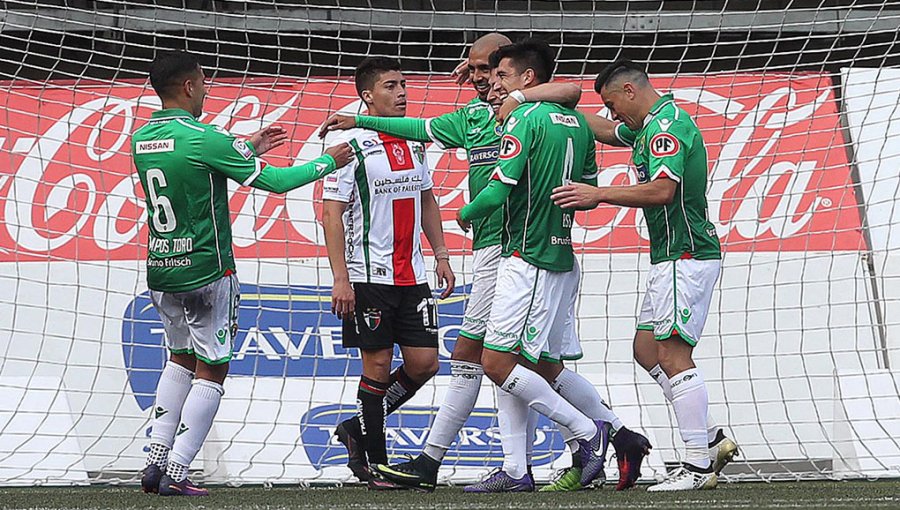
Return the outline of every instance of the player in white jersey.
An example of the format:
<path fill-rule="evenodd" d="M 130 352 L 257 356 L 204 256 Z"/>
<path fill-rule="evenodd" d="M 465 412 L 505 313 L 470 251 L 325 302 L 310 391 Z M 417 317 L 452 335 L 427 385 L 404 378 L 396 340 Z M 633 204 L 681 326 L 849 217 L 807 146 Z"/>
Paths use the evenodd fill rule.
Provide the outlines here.
<path fill-rule="evenodd" d="M 387 482 L 369 476 L 368 463 L 386 464 L 385 416 L 411 398 L 438 370 L 438 328 L 435 301 L 426 280 L 426 271 L 420 240 L 423 230 L 435 254 L 438 283 L 445 285 L 441 298 L 451 295 L 455 282 L 444 240 L 439 209 L 432 191 L 433 184 L 422 143 L 406 141 L 365 129 L 353 129 L 342 133 L 342 139 L 349 142 L 356 152 L 356 160 L 337 171 L 325 181 L 323 196 L 323 217 L 328 255 L 334 276 L 332 309 L 343 321 L 343 345 L 360 348 L 363 367 L 358 393 L 358 415 L 338 425 L 336 436 L 348 449 L 349 467 L 360 480 L 368 481 L 370 489 L 389 488 Z M 404 116 L 406 109 L 405 81 L 396 60 L 371 56 L 361 63 L 355 74 L 357 92 L 373 116 Z M 399 344 L 404 363 L 391 372 L 394 343 Z"/>

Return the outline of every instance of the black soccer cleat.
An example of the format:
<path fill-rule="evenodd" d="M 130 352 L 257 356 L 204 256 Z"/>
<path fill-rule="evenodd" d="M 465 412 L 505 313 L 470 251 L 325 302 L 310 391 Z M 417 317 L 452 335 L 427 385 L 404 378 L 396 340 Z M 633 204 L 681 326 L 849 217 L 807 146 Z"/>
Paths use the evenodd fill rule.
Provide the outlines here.
<path fill-rule="evenodd" d="M 634 487 L 641 474 L 640 470 L 644 457 L 648 455 L 652 446 L 647 438 L 622 426 L 614 435 L 612 442 L 616 455 L 619 472 L 619 479 L 615 489 L 619 491 Z"/>
<path fill-rule="evenodd" d="M 440 462 L 421 454 L 419 456 L 406 462 L 392 465 L 374 464 L 369 467 L 375 475 L 392 483 L 423 492 L 433 492 L 436 487 Z"/>
<path fill-rule="evenodd" d="M 141 485 L 143 493 L 158 494 L 160 481 L 163 475 L 162 469 L 157 464 L 149 464 L 142 470 Z"/>
<path fill-rule="evenodd" d="M 362 482 L 368 482 L 371 478 L 365 452 L 362 446 L 362 437 L 351 433 L 350 429 L 346 426 L 348 420 L 338 425 L 335 431 L 335 435 L 339 441 L 344 445 L 348 453 L 348 461 L 347 465 L 353 474 Z"/>

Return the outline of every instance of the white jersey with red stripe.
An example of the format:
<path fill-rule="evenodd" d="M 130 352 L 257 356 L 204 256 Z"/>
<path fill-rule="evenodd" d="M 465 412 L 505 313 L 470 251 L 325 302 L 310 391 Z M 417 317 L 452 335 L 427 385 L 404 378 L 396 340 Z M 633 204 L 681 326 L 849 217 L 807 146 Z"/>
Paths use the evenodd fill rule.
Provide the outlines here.
<path fill-rule="evenodd" d="M 421 246 L 421 193 L 434 187 L 427 163 L 424 145 L 420 142 L 402 140 L 370 130 L 356 128 L 342 132 L 340 137 L 329 145 L 339 142 L 350 142 L 356 153 L 356 158 L 349 164 L 324 178 L 323 199 L 343 202 L 349 204 L 343 216 L 346 241 L 346 261 L 351 282 L 408 286 L 426 283 L 426 272 Z"/>

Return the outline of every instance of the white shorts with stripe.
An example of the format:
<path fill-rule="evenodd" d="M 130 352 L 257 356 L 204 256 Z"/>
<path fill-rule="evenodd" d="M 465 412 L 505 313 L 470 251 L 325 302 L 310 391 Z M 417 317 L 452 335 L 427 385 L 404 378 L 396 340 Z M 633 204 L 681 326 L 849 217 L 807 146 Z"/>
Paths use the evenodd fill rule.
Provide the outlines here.
<path fill-rule="evenodd" d="M 721 260 L 678 259 L 674 261 L 666 261 L 651 266 L 647 284 L 647 289 L 643 300 L 636 329 L 652 331 L 656 340 L 664 340 L 676 333 L 689 344 L 693 346 L 699 341 L 707 318 L 713 293 L 721 268 Z"/>
<path fill-rule="evenodd" d="M 473 281 L 468 299 L 460 332 L 460 336 L 478 341 L 483 341 L 486 331 L 495 295 L 495 286 L 501 258 L 501 246 L 496 245 L 475 250 L 473 254 Z"/>
<path fill-rule="evenodd" d="M 491 350 L 507 352 L 517 352 L 534 363 L 541 359 L 554 362 L 579 359 L 583 356 L 575 325 L 575 309 L 580 279 L 580 269 L 576 260 L 573 270 L 568 272 L 554 272 L 536 267 L 518 257 L 512 256 L 501 259 L 495 290 L 495 300 L 491 312 L 483 347 Z"/>
<path fill-rule="evenodd" d="M 151 300 L 161 318 L 164 327 L 167 347 L 174 354 L 192 354 L 202 361 L 213 365 L 225 363 L 231 359 L 234 341 L 237 330 L 237 316 L 240 297 L 237 275 L 230 274 L 195 290 L 178 293 L 170 293 L 150 290 Z"/>

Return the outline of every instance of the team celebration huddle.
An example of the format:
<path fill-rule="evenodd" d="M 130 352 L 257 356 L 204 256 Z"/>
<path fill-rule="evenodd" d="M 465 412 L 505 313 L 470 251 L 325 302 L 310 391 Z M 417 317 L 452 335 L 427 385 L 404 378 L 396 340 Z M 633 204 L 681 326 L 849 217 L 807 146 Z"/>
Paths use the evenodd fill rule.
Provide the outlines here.
<path fill-rule="evenodd" d="M 207 89 L 198 57 L 184 52 L 160 54 L 150 66 L 150 81 L 163 106 L 132 138 L 132 154 L 148 204 L 148 284 L 154 306 L 161 316 L 170 355 L 157 387 L 148 460 L 141 479 L 143 491 L 163 495 L 207 495 L 187 474 L 210 430 L 221 400 L 236 333 L 239 290 L 232 245 L 227 180 L 280 194 L 323 179 L 322 220 L 333 283 L 331 310 L 341 319 L 343 347 L 359 349 L 362 361 L 356 416 L 337 425 L 335 436 L 346 447 L 350 471 L 371 490 L 435 490 L 442 461 L 473 411 L 485 376 L 494 384 L 503 464 L 482 481 L 464 488 L 469 493 L 584 490 L 604 484 L 610 444 L 618 466 L 617 490 L 634 488 L 652 444 L 633 424 L 623 423 L 594 384 L 577 372 L 572 362 L 583 356 L 574 312 L 582 276 L 570 236 L 575 212 L 603 205 L 643 209 L 650 238 L 650 272 L 636 323 L 632 357 L 658 384 L 673 410 L 684 447 L 681 466 L 648 491 L 715 489 L 721 471 L 739 449 L 709 413 L 707 388 L 691 354 L 700 340 L 721 266 L 720 242 L 707 215 L 707 151 L 695 121 L 667 95 L 655 91 L 642 67 L 624 59 L 614 62 L 597 76 L 594 88 L 613 120 L 576 110 L 583 91 L 575 84 L 552 81 L 556 51 L 538 38 L 514 42 L 496 32 L 476 39 L 456 73 L 459 83 L 472 83 L 477 97 L 450 114 L 425 119 L 407 118 L 406 80 L 396 59 L 369 56 L 355 69 L 355 88 L 367 111 L 365 115 L 332 115 L 319 132 L 329 146 L 322 156 L 297 167 L 267 165 L 263 154 L 287 142 L 287 131 L 273 125 L 243 140 L 218 127 L 199 122 Z M 438 313 L 421 244 L 423 232 L 434 255 L 440 298 L 449 297 L 456 285 L 424 144 L 467 151 L 470 202 L 455 212 L 459 227 L 472 234 L 474 275 L 460 331 L 451 356 L 449 384 L 421 453 L 401 463 L 389 464 L 385 417 L 407 403 L 438 371 Z M 572 464 L 539 489 L 532 473 L 532 451 L 539 414 L 554 422 L 565 440 Z M 599 187 L 596 143 L 631 148 L 638 185 Z M 399 348 L 403 363 L 392 368 L 395 345 Z"/>

